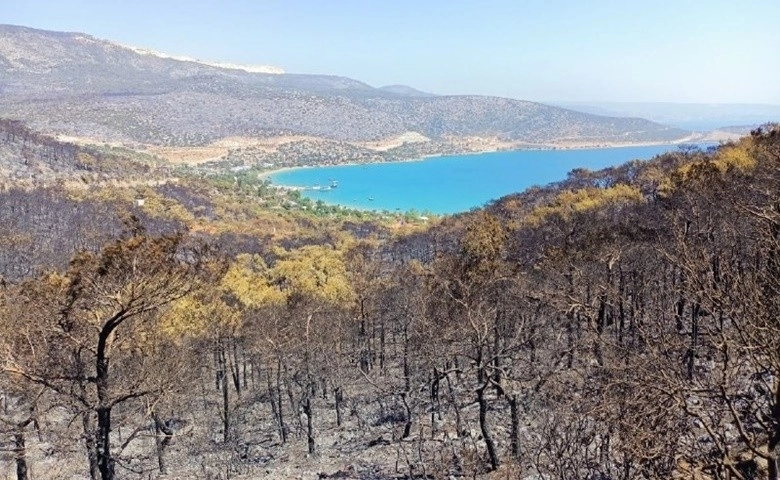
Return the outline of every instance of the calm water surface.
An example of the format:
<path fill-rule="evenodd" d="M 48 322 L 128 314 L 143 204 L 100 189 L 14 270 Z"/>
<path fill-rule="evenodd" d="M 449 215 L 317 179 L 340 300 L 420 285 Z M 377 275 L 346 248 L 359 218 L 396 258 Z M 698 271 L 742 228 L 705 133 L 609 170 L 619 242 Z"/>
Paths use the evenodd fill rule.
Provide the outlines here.
<path fill-rule="evenodd" d="M 303 187 L 303 195 L 311 199 L 361 209 L 400 211 L 414 210 L 439 214 L 448 214 L 466 211 L 508 194 L 518 192 L 534 185 L 543 185 L 564 179 L 569 171 L 578 168 L 598 169 L 621 164 L 632 159 L 649 159 L 658 154 L 678 149 L 675 145 L 594 149 L 517 151 L 441 157 L 432 158 L 419 161 L 345 166 L 302 168 L 278 173 L 271 176 L 273 184 Z M 337 188 L 329 188 L 336 181 Z"/>

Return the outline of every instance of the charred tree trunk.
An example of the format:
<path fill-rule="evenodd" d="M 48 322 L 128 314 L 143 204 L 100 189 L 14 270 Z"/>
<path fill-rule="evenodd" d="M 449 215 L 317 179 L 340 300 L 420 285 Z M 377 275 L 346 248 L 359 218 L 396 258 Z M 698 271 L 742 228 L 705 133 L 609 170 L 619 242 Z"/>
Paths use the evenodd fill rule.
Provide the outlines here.
<path fill-rule="evenodd" d="M 284 417 L 282 385 L 282 369 L 281 360 L 278 360 L 277 365 L 276 392 L 276 398 L 278 403 L 279 421 L 280 429 L 281 431 L 282 443 L 286 443 L 288 439 L 288 429 L 285 423 Z"/>
<path fill-rule="evenodd" d="M 409 400 L 409 396 L 411 392 L 411 372 L 409 362 L 409 350 L 408 327 L 405 326 L 403 335 L 404 337 L 403 363 L 404 389 L 401 396 L 405 411 L 406 417 L 406 421 L 401 439 L 405 439 L 410 436 L 413 423 L 413 412 Z"/>
<path fill-rule="evenodd" d="M 95 379 L 98 401 L 98 405 L 96 409 L 97 417 L 96 445 L 98 466 L 102 480 L 113 480 L 115 476 L 115 462 L 112 456 L 110 436 L 111 428 L 111 415 L 112 407 L 109 396 L 109 359 L 107 353 L 109 339 L 118 323 L 110 322 L 100 331 L 96 353 L 96 374 Z"/>
<path fill-rule="evenodd" d="M 152 417 L 155 425 L 155 439 L 158 462 L 158 466 L 160 474 L 167 475 L 167 470 L 164 455 L 166 447 L 170 444 L 173 434 L 173 430 L 163 421 L 160 418 L 156 413 L 152 413 Z"/>
<path fill-rule="evenodd" d="M 502 339 L 504 333 L 501 328 L 502 322 L 501 310 L 497 310 L 493 330 L 493 375 L 492 382 L 495 390 L 496 396 L 500 398 L 505 393 L 503 387 L 503 374 L 501 361 Z"/>
<path fill-rule="evenodd" d="M 776 480 L 780 479 L 780 380 L 776 379 L 775 380 L 772 410 L 773 428 L 769 433 L 768 437 L 767 448 L 768 480 Z"/>
<path fill-rule="evenodd" d="M 339 386 L 334 388 L 335 405 L 337 421 L 337 426 L 341 427 L 342 423 L 342 415 L 343 393 L 343 389 Z"/>
<path fill-rule="evenodd" d="M 456 420 L 456 431 L 458 435 L 462 435 L 463 431 L 461 415 L 460 407 L 458 401 L 457 396 L 451 381 L 449 374 L 445 374 L 445 378 L 447 382 L 449 396 L 451 405 L 452 405 L 455 412 Z"/>
<path fill-rule="evenodd" d="M 286 436 L 281 409 L 281 400 L 278 394 L 278 388 L 273 385 L 270 370 L 266 370 L 267 389 L 272 411 L 274 417 L 279 431 L 280 439 L 283 444 L 286 443 Z"/>
<path fill-rule="evenodd" d="M 221 384 L 222 392 L 223 409 L 222 413 L 223 427 L 223 441 L 226 443 L 230 440 L 230 418 L 229 395 L 229 390 L 227 377 L 223 376 Z"/>
<path fill-rule="evenodd" d="M 232 356 L 229 352 L 227 355 L 229 368 L 233 382 L 237 397 L 241 397 L 241 381 L 239 368 L 238 355 L 237 342 L 235 338 L 231 339 L 232 352 Z"/>
<path fill-rule="evenodd" d="M 430 421 L 431 419 L 431 432 L 432 438 L 435 436 L 437 430 L 436 421 L 437 414 L 440 421 L 441 419 L 441 406 L 439 392 L 439 386 L 441 377 L 438 370 L 435 366 L 433 369 L 433 374 L 431 380 L 430 392 L 431 414 Z"/>
<path fill-rule="evenodd" d="M 94 420 L 91 410 L 86 410 L 81 413 L 82 427 L 86 452 L 88 461 L 90 480 L 97 480 L 100 475 L 98 465 L 98 458 Z M 81 355 L 81 351 L 73 351 L 73 359 L 75 368 L 78 378 L 83 379 L 78 381 L 77 385 L 79 396 L 84 399 L 88 398 L 86 383 L 86 366 Z"/>
<path fill-rule="evenodd" d="M 371 369 L 371 348 L 370 343 L 371 341 L 368 335 L 368 330 L 367 326 L 368 316 L 365 307 L 365 299 L 361 298 L 360 303 L 360 314 L 359 333 L 361 349 L 359 358 L 360 368 L 364 373 L 369 373 Z"/>
<path fill-rule="evenodd" d="M 227 353 L 222 338 L 216 342 L 215 360 L 217 367 L 216 379 L 217 381 L 217 387 L 221 392 L 222 402 L 222 406 L 220 414 L 220 418 L 222 422 L 223 432 L 223 442 L 226 443 L 230 440 L 230 424 L 229 381 L 229 376 L 232 376 L 232 366 L 228 365 Z M 230 367 L 230 373 L 227 372 Z"/>
<path fill-rule="evenodd" d="M 94 422 L 91 411 L 87 411 L 81 414 L 82 420 L 82 425 L 87 456 L 88 460 L 90 476 L 90 480 L 97 480 L 100 476 L 98 465 L 98 460 Z"/>
<path fill-rule="evenodd" d="M 697 351 L 699 340 L 699 318 L 700 306 L 698 302 L 692 305 L 691 312 L 691 329 L 689 333 L 690 339 L 689 346 L 685 355 L 687 376 L 689 381 L 693 380 L 695 375 Z"/>
<path fill-rule="evenodd" d="M 519 427 L 520 421 L 519 408 L 517 394 L 512 394 L 508 399 L 510 407 L 511 422 L 510 445 L 512 455 L 515 460 L 519 460 L 520 455 L 519 440 Z"/>
<path fill-rule="evenodd" d="M 491 468 L 491 471 L 495 471 L 499 467 L 500 463 L 496 447 L 491 435 L 487 421 L 487 402 L 485 396 L 485 390 L 488 384 L 483 384 L 477 391 L 477 400 L 479 407 L 479 422 L 481 431 L 486 447 Z"/>
<path fill-rule="evenodd" d="M 14 450 L 17 480 L 28 480 L 28 468 L 26 456 L 26 449 L 25 434 L 24 430 L 26 423 L 18 424 L 14 436 Z"/>
<path fill-rule="evenodd" d="M 110 439 L 111 425 L 111 408 L 106 406 L 97 408 L 97 417 L 98 421 L 97 434 L 98 466 L 102 480 L 113 480 L 115 477 L 115 462 L 112 456 Z"/>
<path fill-rule="evenodd" d="M 384 318 L 382 318 L 380 326 L 380 352 L 379 357 L 380 371 L 384 374 L 386 367 L 386 327 Z"/>
<path fill-rule="evenodd" d="M 313 410 L 312 412 L 311 398 L 312 396 L 310 392 L 306 397 L 303 403 L 304 414 L 305 413 L 307 417 L 307 443 L 308 453 L 311 455 L 315 455 L 316 449 L 313 422 Z"/>

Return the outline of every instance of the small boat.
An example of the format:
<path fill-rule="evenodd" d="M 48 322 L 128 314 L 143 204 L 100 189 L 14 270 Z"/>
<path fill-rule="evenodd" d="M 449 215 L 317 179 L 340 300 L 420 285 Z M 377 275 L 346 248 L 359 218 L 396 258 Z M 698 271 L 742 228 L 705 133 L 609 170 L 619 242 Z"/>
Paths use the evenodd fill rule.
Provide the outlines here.
<path fill-rule="evenodd" d="M 374 201 L 374 197 L 368 197 L 369 202 L 370 201 Z"/>
<path fill-rule="evenodd" d="M 330 188 L 333 189 L 338 187 L 338 182 L 336 180 L 332 180 L 330 184 Z"/>

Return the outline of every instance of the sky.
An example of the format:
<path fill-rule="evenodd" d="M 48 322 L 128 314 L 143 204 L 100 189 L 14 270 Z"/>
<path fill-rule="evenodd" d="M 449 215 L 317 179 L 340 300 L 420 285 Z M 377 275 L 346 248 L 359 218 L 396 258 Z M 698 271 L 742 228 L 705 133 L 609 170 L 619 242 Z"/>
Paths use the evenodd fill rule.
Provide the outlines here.
<path fill-rule="evenodd" d="M 314 73 L 347 76 L 375 86 L 402 84 L 440 94 L 482 94 L 549 102 L 592 101 L 641 102 L 758 103 L 780 105 L 780 26 L 780 1 L 774 0 L 545 0 L 96 0 L 0 0 L 0 22 L 50 30 L 82 32 L 121 43 L 205 60 L 278 66 L 291 73 Z"/>

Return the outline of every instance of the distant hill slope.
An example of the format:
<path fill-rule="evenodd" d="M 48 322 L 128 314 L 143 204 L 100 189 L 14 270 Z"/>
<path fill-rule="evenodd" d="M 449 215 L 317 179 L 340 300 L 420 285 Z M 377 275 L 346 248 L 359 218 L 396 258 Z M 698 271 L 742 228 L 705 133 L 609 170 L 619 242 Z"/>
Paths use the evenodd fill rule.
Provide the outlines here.
<path fill-rule="evenodd" d="M 392 93 L 403 96 L 414 97 L 432 97 L 436 96 L 435 94 L 422 91 L 416 89 L 412 87 L 405 85 L 389 85 L 385 86 L 379 87 L 379 90 L 386 92 Z"/>
<path fill-rule="evenodd" d="M 96 180 L 143 178 L 148 180 L 151 173 L 149 165 L 139 161 L 138 154 L 99 149 L 94 147 L 84 147 L 65 142 L 61 142 L 33 131 L 26 127 L 20 122 L 0 118 L 0 186 L 7 184 L 19 185 L 24 184 L 37 185 L 58 180 L 77 180 L 81 181 Z"/>
<path fill-rule="evenodd" d="M 307 135 L 345 141 L 377 140 L 413 131 L 439 142 L 452 137 L 490 137 L 506 141 L 539 144 L 581 143 L 594 144 L 680 141 L 689 133 L 641 119 L 603 117 L 525 101 L 479 96 L 438 96 L 412 95 L 408 87 L 377 89 L 356 80 L 336 76 L 262 73 L 151 54 L 79 33 L 63 33 L 0 25 L 0 116 L 23 120 L 36 130 L 102 140 L 159 145 L 186 146 L 201 145 L 229 136 Z"/>

